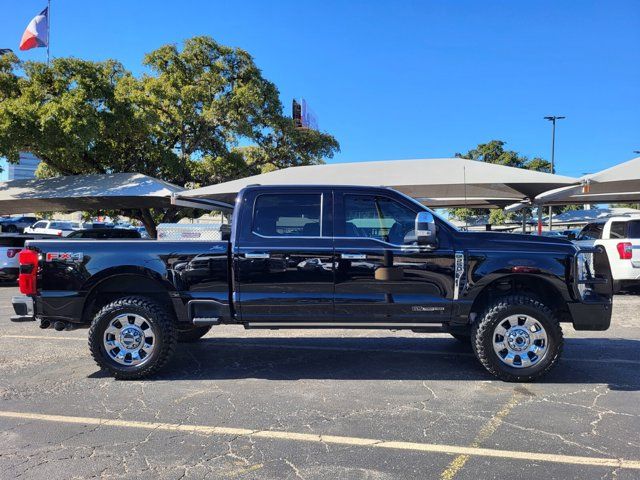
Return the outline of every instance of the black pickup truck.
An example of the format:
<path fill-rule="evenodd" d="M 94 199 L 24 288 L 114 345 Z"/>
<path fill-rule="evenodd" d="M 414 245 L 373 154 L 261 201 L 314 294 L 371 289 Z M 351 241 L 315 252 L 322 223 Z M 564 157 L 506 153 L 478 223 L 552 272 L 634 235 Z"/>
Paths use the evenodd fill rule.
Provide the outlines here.
<path fill-rule="evenodd" d="M 250 328 L 372 328 L 421 332 L 446 332 L 471 345 L 479 361 L 490 373 L 506 381 L 529 381 L 547 372 L 559 359 L 563 343 L 561 322 L 571 322 L 576 330 L 605 330 L 610 326 L 612 294 L 611 275 L 606 254 L 596 249 L 579 250 L 567 240 L 537 236 L 484 232 L 461 232 L 413 199 L 391 189 L 335 186 L 250 186 L 237 194 L 229 237 L 218 241 L 109 241 L 31 240 L 20 254 L 19 283 L 22 295 L 14 298 L 15 321 L 39 321 L 41 327 L 59 330 L 89 327 L 89 348 L 98 365 L 120 379 L 140 378 L 158 370 L 167 362 L 180 341 L 196 341 L 216 325 L 235 324 Z"/>

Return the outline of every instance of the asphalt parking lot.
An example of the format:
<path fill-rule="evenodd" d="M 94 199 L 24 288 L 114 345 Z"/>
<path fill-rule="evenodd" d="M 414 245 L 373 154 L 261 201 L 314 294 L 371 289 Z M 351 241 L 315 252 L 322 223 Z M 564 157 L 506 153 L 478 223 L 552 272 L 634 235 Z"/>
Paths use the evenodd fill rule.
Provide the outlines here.
<path fill-rule="evenodd" d="M 0 297 L 0 477 L 5 478 L 322 478 L 439 478 L 450 479 L 531 478 L 585 479 L 594 478 L 637 479 L 640 473 L 640 296 L 619 296 L 615 298 L 613 326 L 608 332 L 579 333 L 565 326 L 566 346 L 562 363 L 543 380 L 532 384 L 509 384 L 493 380 L 474 359 L 469 348 L 444 335 L 362 331 L 245 331 L 237 327 L 218 328 L 197 344 L 182 345 L 170 366 L 154 379 L 142 381 L 116 381 L 101 374 L 88 354 L 85 330 L 61 333 L 39 329 L 36 324 L 11 324 L 10 296 L 18 293 L 14 287 L 2 287 Z"/>

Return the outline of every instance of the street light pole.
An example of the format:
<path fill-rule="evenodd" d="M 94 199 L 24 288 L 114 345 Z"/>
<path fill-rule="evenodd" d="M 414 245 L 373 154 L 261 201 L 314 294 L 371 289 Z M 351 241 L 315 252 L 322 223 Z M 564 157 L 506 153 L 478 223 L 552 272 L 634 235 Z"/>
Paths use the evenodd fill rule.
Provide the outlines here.
<path fill-rule="evenodd" d="M 556 121 L 567 118 L 563 116 L 545 116 L 544 119 L 552 122 L 552 131 L 551 154 L 551 173 L 554 174 L 555 172 L 554 164 L 555 148 L 555 139 Z M 552 229 L 552 206 L 549 206 L 549 215 L 548 228 L 550 232 Z"/>

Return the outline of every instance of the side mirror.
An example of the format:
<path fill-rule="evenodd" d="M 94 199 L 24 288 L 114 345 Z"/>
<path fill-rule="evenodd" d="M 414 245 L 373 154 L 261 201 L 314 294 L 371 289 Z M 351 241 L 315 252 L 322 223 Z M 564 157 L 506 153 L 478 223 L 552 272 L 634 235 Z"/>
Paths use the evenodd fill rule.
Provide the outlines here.
<path fill-rule="evenodd" d="M 415 234 L 418 245 L 428 246 L 434 248 L 437 246 L 436 224 L 433 215 L 427 211 L 419 211 L 415 220 Z"/>

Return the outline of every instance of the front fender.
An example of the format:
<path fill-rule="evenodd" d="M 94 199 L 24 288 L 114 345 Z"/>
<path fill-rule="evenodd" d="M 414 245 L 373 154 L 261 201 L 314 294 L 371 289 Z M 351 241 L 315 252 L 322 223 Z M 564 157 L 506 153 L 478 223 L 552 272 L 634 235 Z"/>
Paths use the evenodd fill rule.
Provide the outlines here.
<path fill-rule="evenodd" d="M 482 291 L 487 286 L 502 278 L 509 277 L 533 278 L 537 281 L 544 281 L 557 290 L 565 301 L 571 301 L 571 295 L 566 283 L 571 271 L 572 257 L 564 253 L 556 253 L 542 254 L 538 252 L 507 252 L 498 254 L 478 252 L 469 252 L 468 256 L 466 281 L 465 298 L 472 302 Z"/>

